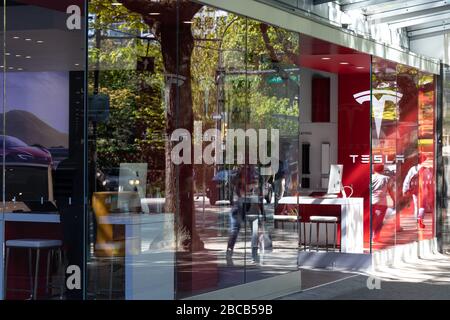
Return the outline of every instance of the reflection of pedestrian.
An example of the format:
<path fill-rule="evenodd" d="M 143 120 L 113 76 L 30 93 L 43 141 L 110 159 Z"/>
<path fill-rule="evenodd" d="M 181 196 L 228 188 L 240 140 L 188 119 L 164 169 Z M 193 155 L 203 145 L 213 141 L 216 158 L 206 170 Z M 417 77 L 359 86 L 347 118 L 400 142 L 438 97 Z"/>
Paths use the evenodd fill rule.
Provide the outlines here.
<path fill-rule="evenodd" d="M 277 205 L 279 200 L 283 197 L 285 190 L 287 169 L 284 162 L 280 160 L 278 170 L 274 177 L 273 186 L 274 186 L 275 198 L 275 206 Z"/>
<path fill-rule="evenodd" d="M 373 172 L 371 180 L 372 196 L 372 220 L 373 240 L 377 242 L 382 227 L 384 218 L 388 209 L 387 195 L 389 195 L 394 203 L 393 208 L 395 208 L 395 198 L 393 190 L 392 179 L 388 176 L 384 174 L 384 164 L 376 164 L 373 168 Z"/>
<path fill-rule="evenodd" d="M 238 199 L 233 204 L 230 215 L 230 232 L 228 241 L 226 257 L 229 264 L 231 260 L 234 248 L 241 226 L 244 221 L 246 213 L 250 209 L 251 203 L 244 202 L 246 195 L 258 190 L 258 175 L 255 166 L 247 164 L 242 166 L 238 171 L 233 181 L 234 187 L 233 189 Z M 257 240 L 252 238 L 252 255 L 255 260 L 257 253 Z"/>
<path fill-rule="evenodd" d="M 193 179 L 193 183 L 194 189 L 195 200 L 198 200 L 200 197 L 198 190 L 197 183 L 197 176 L 195 168 L 193 171 L 193 176 L 192 174 Z"/>
<path fill-rule="evenodd" d="M 423 164 L 426 159 L 425 155 L 421 154 L 418 160 L 418 164 L 410 168 L 404 181 L 402 190 L 404 195 L 411 195 L 413 200 L 414 206 L 414 214 L 417 219 L 418 224 L 420 229 L 425 227 L 423 220 L 425 212 L 426 204 L 428 195 L 426 185 L 423 189 L 424 184 L 426 184 L 428 175 L 427 172 L 429 171 Z"/>

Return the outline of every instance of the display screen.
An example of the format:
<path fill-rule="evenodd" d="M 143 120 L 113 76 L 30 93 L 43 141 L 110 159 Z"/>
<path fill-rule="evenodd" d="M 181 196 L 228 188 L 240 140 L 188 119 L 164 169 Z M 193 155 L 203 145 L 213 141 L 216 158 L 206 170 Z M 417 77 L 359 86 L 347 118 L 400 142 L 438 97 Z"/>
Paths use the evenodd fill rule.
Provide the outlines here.
<path fill-rule="evenodd" d="M 7 162 L 20 163 L 25 162 L 29 164 L 47 164 L 56 167 L 59 162 L 68 156 L 69 110 L 69 74 L 65 72 L 7 72 L 6 77 L 6 97 L 1 93 L 1 97 L 4 102 L 5 121 L 0 122 L 0 129 L 5 124 L 3 132 L 5 136 L 0 139 L 5 141 L 4 153 Z M 1 75 L 2 81 L 5 75 Z"/>

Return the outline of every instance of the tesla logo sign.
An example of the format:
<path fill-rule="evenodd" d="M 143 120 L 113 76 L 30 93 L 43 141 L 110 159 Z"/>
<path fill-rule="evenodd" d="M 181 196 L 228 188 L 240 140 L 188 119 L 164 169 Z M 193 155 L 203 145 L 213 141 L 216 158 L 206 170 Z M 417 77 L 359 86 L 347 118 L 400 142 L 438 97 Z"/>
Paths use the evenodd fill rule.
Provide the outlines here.
<path fill-rule="evenodd" d="M 381 126 L 386 101 L 390 101 L 396 103 L 402 98 L 403 94 L 390 90 L 366 90 L 368 91 L 361 92 L 354 95 L 355 100 L 360 104 L 372 100 L 373 113 L 373 117 L 375 121 L 376 130 L 377 134 L 377 138 L 380 138 Z M 374 95 L 381 95 L 380 100 Z"/>
<path fill-rule="evenodd" d="M 369 164 L 371 160 L 372 160 L 372 163 L 377 164 L 387 164 L 404 163 L 405 159 L 404 155 L 397 155 L 393 156 L 376 154 L 372 155 L 372 159 L 370 157 L 370 155 L 362 155 L 352 154 L 348 157 L 352 158 L 352 162 L 353 164 L 357 162 L 358 158 L 362 164 Z"/>

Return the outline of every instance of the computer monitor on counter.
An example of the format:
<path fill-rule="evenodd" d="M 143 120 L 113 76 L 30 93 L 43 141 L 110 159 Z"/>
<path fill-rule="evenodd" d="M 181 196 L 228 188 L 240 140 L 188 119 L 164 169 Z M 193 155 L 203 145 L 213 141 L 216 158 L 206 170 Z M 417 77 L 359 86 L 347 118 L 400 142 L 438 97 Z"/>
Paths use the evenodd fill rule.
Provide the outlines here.
<path fill-rule="evenodd" d="M 334 195 L 336 197 L 343 191 L 342 182 L 343 165 L 335 164 L 331 164 L 330 166 L 329 181 L 328 185 L 327 196 L 332 196 Z"/>

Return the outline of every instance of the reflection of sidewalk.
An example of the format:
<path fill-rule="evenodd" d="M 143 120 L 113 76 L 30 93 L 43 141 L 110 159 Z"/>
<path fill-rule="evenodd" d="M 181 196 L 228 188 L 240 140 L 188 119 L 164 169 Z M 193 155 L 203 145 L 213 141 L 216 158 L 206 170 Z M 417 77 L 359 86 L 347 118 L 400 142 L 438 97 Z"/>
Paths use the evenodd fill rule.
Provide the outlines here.
<path fill-rule="evenodd" d="M 372 299 L 389 300 L 393 299 L 410 300 L 427 300 L 450 299 L 450 284 L 444 285 L 440 285 L 429 283 L 392 282 L 381 282 L 381 290 L 369 290 L 366 285 L 368 276 L 356 275 L 325 286 L 291 295 L 281 298 L 283 300 L 343 300 L 367 300 Z"/>
<path fill-rule="evenodd" d="M 422 259 L 417 259 L 398 264 L 394 267 L 386 267 L 378 270 L 370 274 L 352 274 L 342 275 L 339 279 L 304 290 L 298 293 L 283 297 L 280 299 L 293 300 L 334 299 L 397 299 L 414 300 L 437 299 L 450 299 L 450 257 L 438 254 L 428 256 Z M 369 275 L 380 280 L 380 289 L 374 289 L 370 290 L 367 285 Z M 302 283 L 306 277 L 306 274 L 302 274 Z M 315 276 L 320 278 L 320 274 Z"/>

